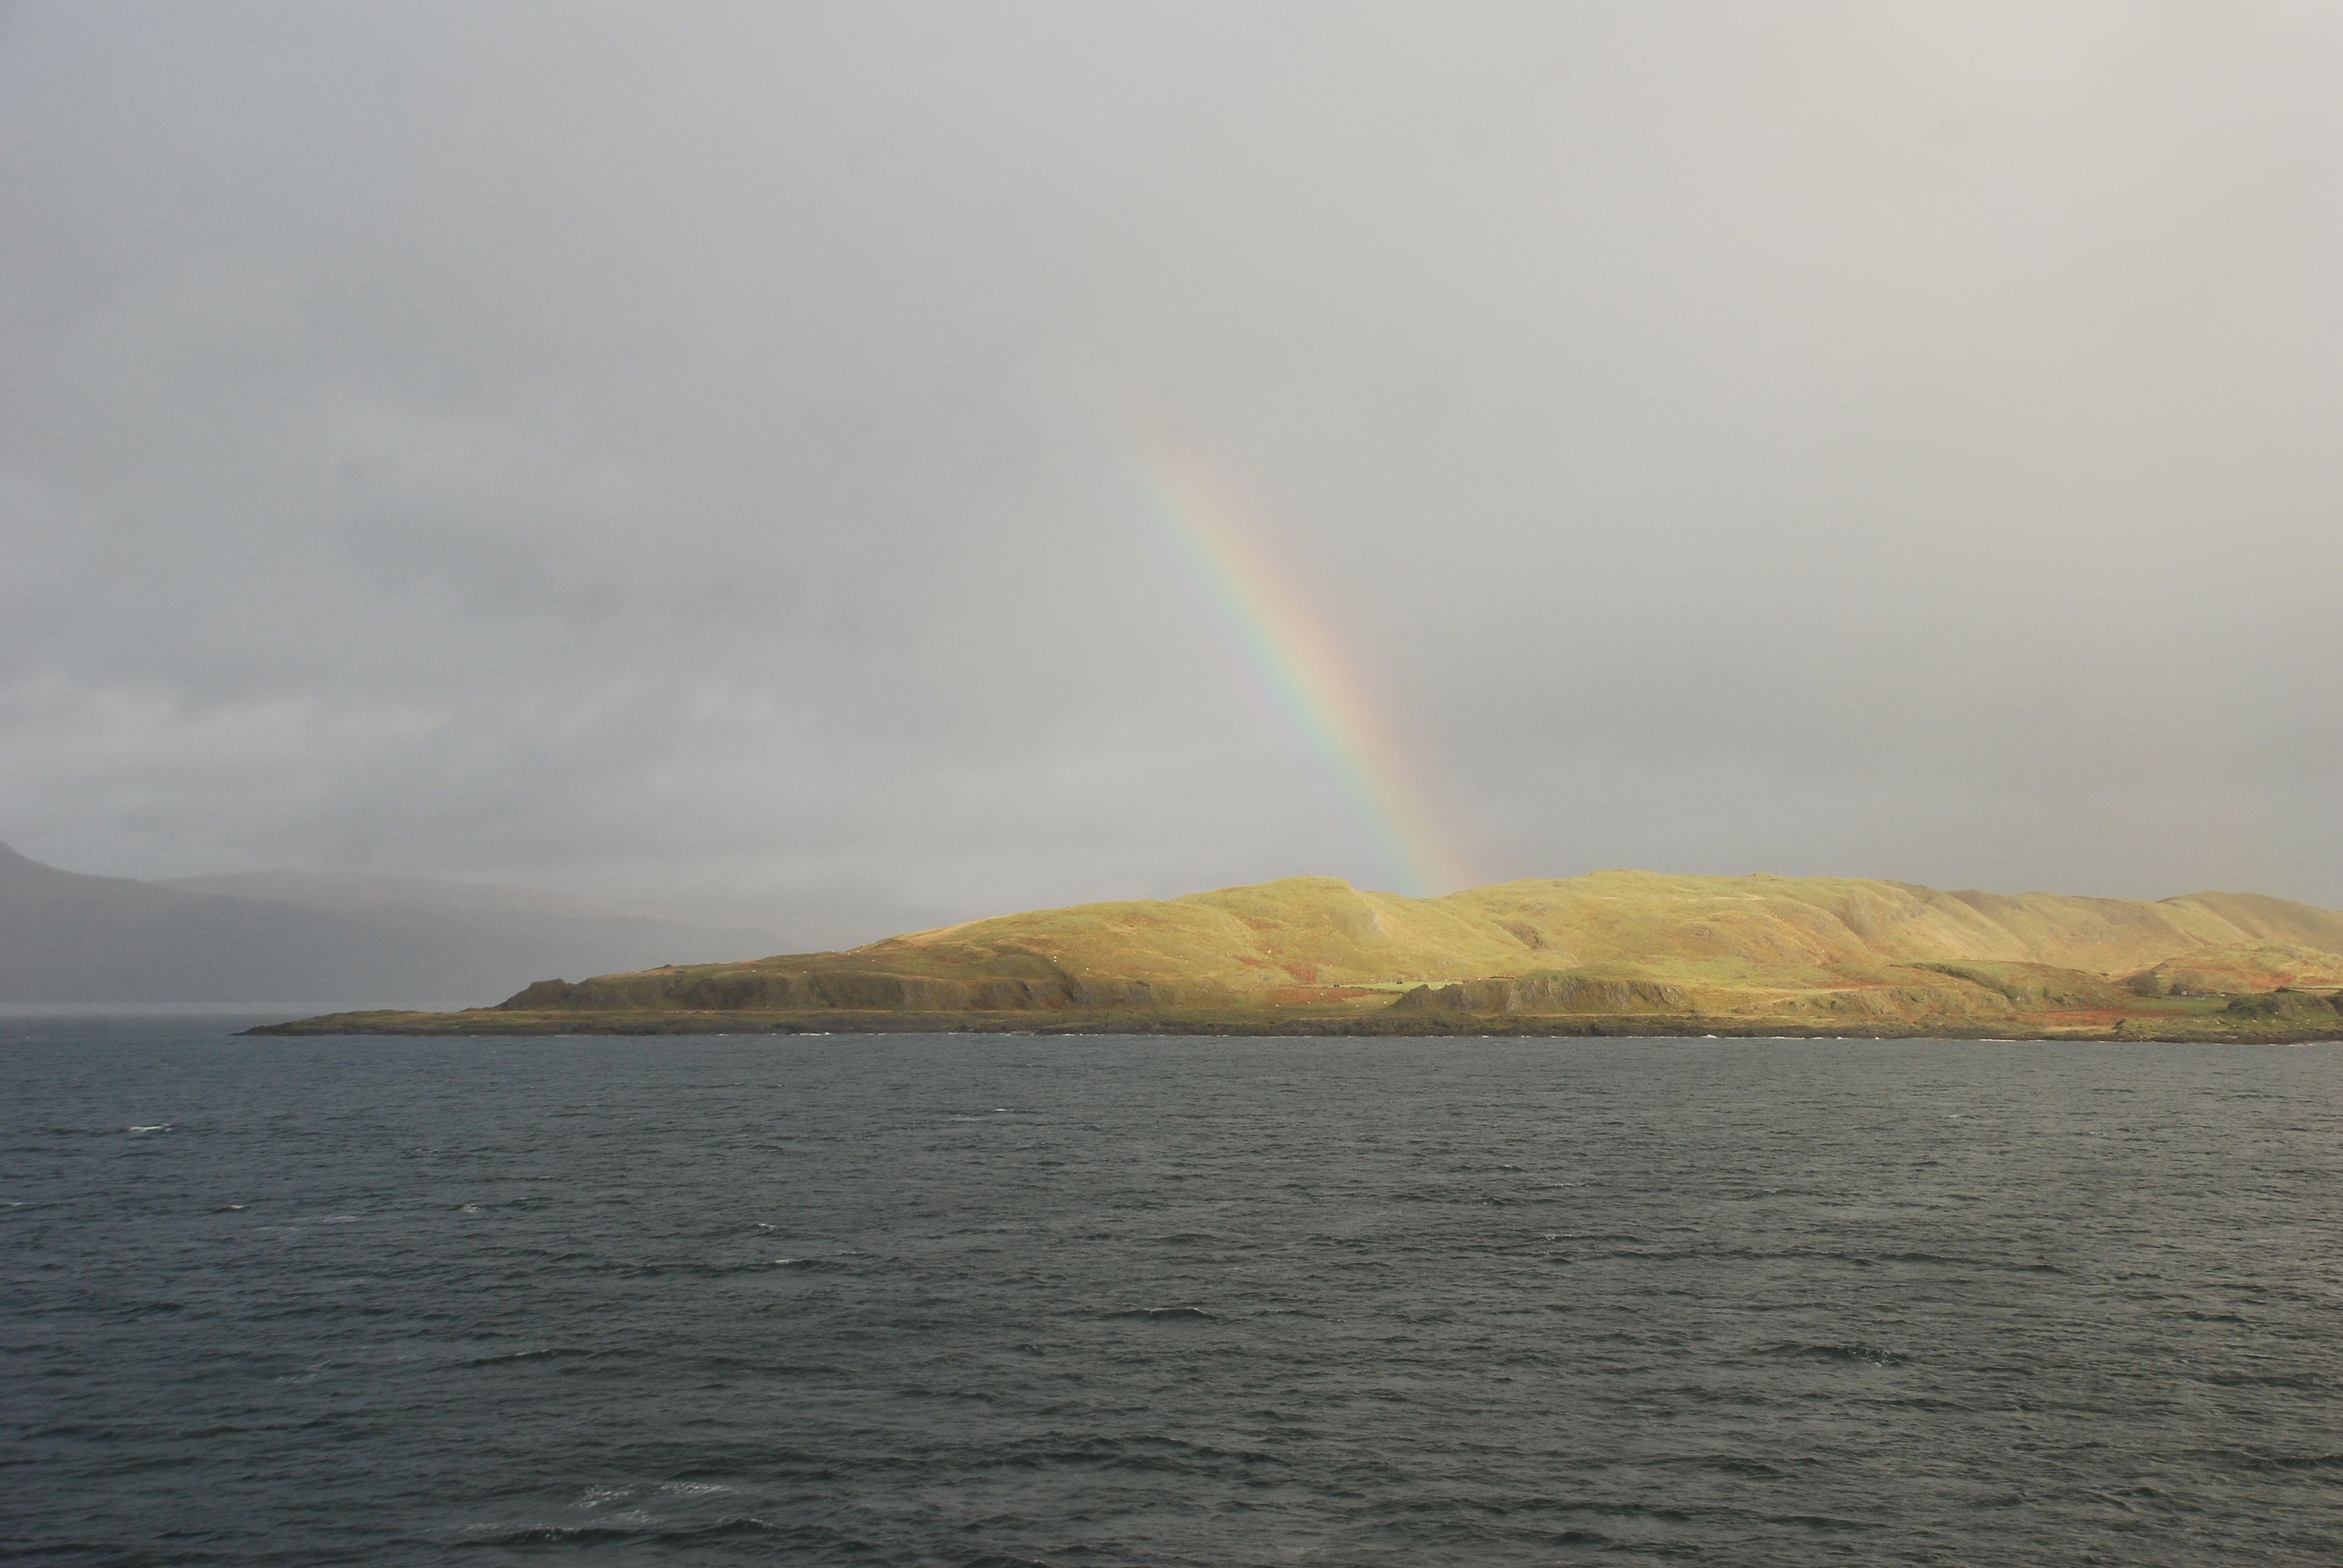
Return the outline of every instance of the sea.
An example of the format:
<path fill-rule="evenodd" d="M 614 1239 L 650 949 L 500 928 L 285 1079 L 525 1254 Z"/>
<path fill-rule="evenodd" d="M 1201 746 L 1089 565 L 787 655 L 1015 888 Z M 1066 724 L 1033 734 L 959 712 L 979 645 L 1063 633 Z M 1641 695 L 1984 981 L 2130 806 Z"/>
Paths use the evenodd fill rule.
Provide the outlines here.
<path fill-rule="evenodd" d="M 245 1038 L 219 1017 L 0 1018 L 0 1559 L 57 1564 L 819 1563 L 988 1568 L 1282 1564 L 2304 1564 L 2343 1561 L 2343 1048 L 1868 1040 L 1147 1039 L 999 1035 L 496 1039 Z"/>

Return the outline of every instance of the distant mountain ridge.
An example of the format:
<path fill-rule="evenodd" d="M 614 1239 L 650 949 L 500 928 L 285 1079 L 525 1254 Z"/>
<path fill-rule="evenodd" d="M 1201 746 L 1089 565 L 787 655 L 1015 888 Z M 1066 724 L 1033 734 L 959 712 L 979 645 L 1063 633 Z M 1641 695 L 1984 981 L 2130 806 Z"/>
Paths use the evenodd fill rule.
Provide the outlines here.
<path fill-rule="evenodd" d="M 513 889 L 410 878 L 250 873 L 148 881 L 78 874 L 42 864 L 0 844 L 0 1002 L 241 1002 L 425 1007 L 480 1002 L 509 990 L 512 974 L 634 967 L 712 948 L 747 954 L 767 950 L 775 939 L 760 929 L 671 912 Z"/>
<path fill-rule="evenodd" d="M 2155 902 L 2037 893 L 2008 895 L 1855 879 L 1696 876 L 1613 869 L 1565 879 L 1510 881 L 1424 900 L 1357 890 L 1334 878 L 1297 878 L 1169 900 L 1089 905 L 995 918 L 886 940 L 852 951 L 860 960 L 953 969 L 1045 952 L 1081 973 L 1193 983 L 1212 980 L 1240 990 L 1393 983 L 1597 965 L 1657 966 L 1737 978 L 1749 971 L 1803 976 L 1918 961 L 2020 961 L 2111 975 L 2130 973 L 2198 950 L 2276 941 L 2343 954 L 2343 913 L 2254 894 L 2197 893 Z"/>
<path fill-rule="evenodd" d="M 736 1028 L 752 1017 L 775 1029 L 1026 1026 L 1265 1030 L 1287 1025 L 1384 1033 L 1455 1015 L 1564 1019 L 1678 1017 L 1749 1030 L 1856 1019 L 1879 1027 L 2091 1029 L 2284 1027 L 2331 1030 L 2343 1024 L 2327 992 L 2343 985 L 2343 913 L 2255 894 L 2200 893 L 2155 902 L 2035 893 L 2006 895 L 1856 879 L 1684 876 L 1616 869 L 1561 880 L 1514 881 L 1425 900 L 1358 890 L 1337 879 L 1303 877 L 1166 900 L 1101 903 L 1008 915 L 886 939 L 854 950 L 534 982 L 486 1015 L 382 1020 L 389 1030 L 649 1029 Z"/>

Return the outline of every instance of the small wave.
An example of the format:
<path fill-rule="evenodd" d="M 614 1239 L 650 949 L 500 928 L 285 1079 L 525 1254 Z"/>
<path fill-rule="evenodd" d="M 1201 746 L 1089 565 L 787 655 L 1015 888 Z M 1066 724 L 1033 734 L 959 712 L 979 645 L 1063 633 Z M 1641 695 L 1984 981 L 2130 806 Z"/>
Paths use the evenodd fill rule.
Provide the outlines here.
<path fill-rule="evenodd" d="M 538 1545 L 589 1545 L 635 1540 L 639 1533 L 628 1528 L 599 1524 L 588 1526 L 531 1525 L 516 1528 L 481 1527 L 458 1543 L 465 1546 L 517 1547 Z"/>
<path fill-rule="evenodd" d="M 2343 1470 L 2343 1452 L 2294 1455 L 2243 1454 L 2217 1456 L 2221 1462 L 2237 1468 L 2280 1473 L 2292 1473 Z"/>
<path fill-rule="evenodd" d="M 1795 1525 L 1815 1530 L 1845 1531 L 1867 1531 L 1875 1527 L 1863 1522 L 1822 1514 L 1788 1514 L 1765 1516 L 1765 1523 Z"/>
<path fill-rule="evenodd" d="M 1729 1454 L 1701 1454 L 1670 1458 L 1656 1462 L 1662 1468 L 1687 1468 L 1755 1479 L 1778 1479 L 1785 1473 L 1781 1469 L 1755 1459 Z M 1705 1391 L 1691 1391 L 1701 1394 Z"/>
<path fill-rule="evenodd" d="M 245 1211 L 246 1206 L 240 1203 L 232 1203 L 214 1208 L 210 1212 L 216 1213 L 240 1212 Z"/>
<path fill-rule="evenodd" d="M 2067 1271 L 2047 1262 L 1999 1261 L 1953 1254 L 1938 1254 L 1923 1251 L 1880 1254 L 1879 1262 L 1983 1269 L 2005 1272 L 2064 1275 Z"/>
<path fill-rule="evenodd" d="M 1193 1306 L 1171 1306 L 1141 1308 L 1115 1312 L 1105 1314 L 1110 1320 L 1177 1321 L 1211 1319 L 1214 1315 L 1203 1308 Z"/>
<path fill-rule="evenodd" d="M 1055 1432 L 1010 1443 L 997 1454 L 998 1462 L 1021 1471 L 1041 1472 L 1067 1468 L 1102 1469 L 1145 1474 L 1195 1476 L 1202 1473 L 1284 1469 L 1292 1465 L 1291 1458 L 1267 1448 L 1222 1447 L 1183 1440 L 1168 1435 L 1079 1436 Z"/>
<path fill-rule="evenodd" d="M 687 1544 L 701 1542 L 781 1533 L 779 1526 L 749 1514 L 731 1517 L 695 1528 L 664 1530 L 653 1538 L 662 1543 Z"/>
<path fill-rule="evenodd" d="M 578 1272 L 628 1280 L 672 1279 L 682 1280 L 719 1280 L 764 1272 L 775 1266 L 786 1264 L 823 1267 L 838 1267 L 793 1259 L 748 1260 L 729 1262 L 687 1259 L 629 1260 L 626 1259 L 589 1259 Z M 556 1261 L 573 1261 L 568 1257 Z"/>
<path fill-rule="evenodd" d="M 2214 1386 L 2226 1387 L 2295 1389 L 2308 1390 L 2326 1387 L 2326 1381 L 2316 1374 L 2304 1372 L 2259 1373 L 2237 1372 L 2216 1372 L 2206 1375 L 2200 1380 Z"/>
<path fill-rule="evenodd" d="M 534 1349 L 490 1354 L 472 1358 L 455 1363 L 459 1366 L 469 1368 L 593 1357 L 599 1352 L 581 1348 L 570 1347 L 541 1347 Z"/>
<path fill-rule="evenodd" d="M 1894 1366 L 1907 1364 L 1911 1359 L 1908 1355 L 1859 1342 L 1819 1344 L 1791 1341 L 1763 1347 L 1759 1353 L 1780 1359 L 1800 1359 L 1851 1364 Z"/>
<path fill-rule="evenodd" d="M 173 1130 L 172 1124 L 157 1124 L 141 1125 L 134 1124 L 126 1127 L 125 1131 L 128 1133 L 135 1135 L 163 1132 L 167 1132 Z"/>
<path fill-rule="evenodd" d="M 647 1516 L 622 1523 L 616 1518 L 588 1525 L 572 1526 L 544 1524 L 510 1528 L 493 1526 L 477 1527 L 456 1544 L 471 1547 L 508 1548 L 537 1546 L 595 1546 L 627 1542 L 661 1545 L 689 1545 L 741 1537 L 780 1534 L 780 1527 L 755 1516 L 739 1515 L 699 1526 L 656 1528 L 657 1522 Z"/>

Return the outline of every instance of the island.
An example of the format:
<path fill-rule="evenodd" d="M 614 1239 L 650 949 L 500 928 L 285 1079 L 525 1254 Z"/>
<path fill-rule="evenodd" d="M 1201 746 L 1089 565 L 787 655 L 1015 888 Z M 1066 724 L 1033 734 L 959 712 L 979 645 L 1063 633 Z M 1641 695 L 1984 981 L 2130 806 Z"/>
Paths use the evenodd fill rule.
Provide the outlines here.
<path fill-rule="evenodd" d="M 535 981 L 495 1006 L 447 1012 L 350 1011 L 258 1027 L 256 1034 L 468 1035 L 997 1031 L 1123 1034 L 1928 1037 L 2200 1041 L 2295 1041 L 2343 1038 L 2343 913 L 2252 893 L 2199 893 L 2155 901 L 2032 893 L 2006 895 L 1858 879 L 1690 876 L 1614 869 L 1564 879 L 1513 881 L 1425 899 L 1359 890 L 1336 878 L 1300 877 L 1177 898 L 1091 904 L 979 920 L 842 950 Z"/>

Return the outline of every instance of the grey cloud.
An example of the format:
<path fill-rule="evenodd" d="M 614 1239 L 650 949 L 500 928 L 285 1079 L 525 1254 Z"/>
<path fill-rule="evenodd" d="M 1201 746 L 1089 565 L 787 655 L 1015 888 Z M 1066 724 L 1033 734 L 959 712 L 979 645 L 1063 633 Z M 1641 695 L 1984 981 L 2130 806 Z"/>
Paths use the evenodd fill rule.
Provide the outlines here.
<path fill-rule="evenodd" d="M 270 865 L 463 875 L 749 911 L 829 941 L 1005 908 L 1324 870 L 1384 885 L 1392 873 L 1133 513 L 1120 420 L 1174 427 L 1256 501 L 1262 539 L 1346 644 L 1482 876 L 1564 874 L 1606 864 L 1855 873 L 2149 895 L 2219 883 L 2343 903 L 2338 497 L 2337 65 L 2343 25 L 2324 7 L 1872 6 L 705 8 L 24 6 L 0 22 L 0 839 L 73 869 L 154 876 Z"/>

